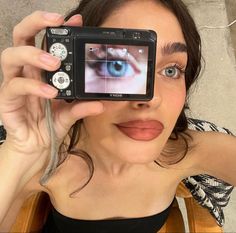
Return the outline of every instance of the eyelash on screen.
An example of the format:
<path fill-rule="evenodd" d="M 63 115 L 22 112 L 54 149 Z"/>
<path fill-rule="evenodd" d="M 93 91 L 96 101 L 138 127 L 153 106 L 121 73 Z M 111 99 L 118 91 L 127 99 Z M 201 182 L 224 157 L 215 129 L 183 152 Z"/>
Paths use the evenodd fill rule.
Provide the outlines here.
<path fill-rule="evenodd" d="M 121 61 L 126 62 L 126 64 L 130 65 L 135 72 L 139 73 L 140 71 L 139 67 L 137 65 L 130 61 L 117 56 L 118 57 L 112 57 L 108 59 L 106 57 L 102 58 L 99 58 L 94 61 L 90 61 L 86 63 L 88 64 L 90 68 L 96 68 L 98 67 L 96 66 L 101 64 L 101 62 L 105 62 L 110 61 L 108 62 L 115 61 Z"/>
<path fill-rule="evenodd" d="M 93 68 L 95 67 L 93 66 L 99 63 L 104 62 L 110 61 L 108 62 L 113 61 L 126 61 L 128 64 L 127 60 L 125 60 L 121 58 L 117 57 L 118 58 L 113 57 L 115 58 L 106 59 L 106 57 L 102 58 L 99 58 L 93 61 L 89 61 L 88 64 Z"/>

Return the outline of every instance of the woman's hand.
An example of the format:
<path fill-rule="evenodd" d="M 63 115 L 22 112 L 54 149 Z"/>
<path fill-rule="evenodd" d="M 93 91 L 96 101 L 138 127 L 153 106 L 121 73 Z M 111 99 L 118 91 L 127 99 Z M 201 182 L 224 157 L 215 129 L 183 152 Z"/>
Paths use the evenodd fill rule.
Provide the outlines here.
<path fill-rule="evenodd" d="M 41 81 L 41 70 L 54 71 L 60 67 L 60 60 L 52 56 L 46 52 L 35 47 L 35 36 L 42 30 L 49 26 L 59 26 L 63 24 L 73 26 L 82 26 L 82 19 L 80 15 L 75 15 L 65 23 L 63 17 L 57 14 L 37 11 L 23 19 L 14 29 L 13 36 L 13 47 L 4 50 L 1 57 L 1 63 L 3 75 L 3 80 L 0 91 L 0 117 L 7 132 L 7 138 L 4 144 L 5 149 L 12 152 L 11 155 L 23 157 L 22 162 L 26 164 L 25 169 L 30 168 L 34 163 L 35 173 L 41 169 L 50 153 L 50 141 L 44 111 L 45 99 L 53 99 L 57 94 L 57 90 Z M 53 115 L 54 125 L 58 141 L 61 142 L 75 121 L 86 116 L 102 113 L 103 109 L 102 103 L 96 101 L 90 102 L 77 102 L 69 104 L 62 100 L 53 100 Z"/>

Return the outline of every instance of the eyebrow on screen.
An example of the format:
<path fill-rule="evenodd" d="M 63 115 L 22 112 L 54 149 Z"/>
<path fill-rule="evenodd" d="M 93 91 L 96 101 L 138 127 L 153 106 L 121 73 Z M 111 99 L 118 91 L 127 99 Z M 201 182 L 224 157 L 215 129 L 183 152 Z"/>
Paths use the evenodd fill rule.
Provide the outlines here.
<path fill-rule="evenodd" d="M 183 52 L 187 53 L 187 48 L 186 44 L 179 42 L 175 42 L 173 43 L 169 43 L 167 44 L 161 49 L 162 53 L 163 56 L 167 55 L 171 55 L 175 53 Z"/>

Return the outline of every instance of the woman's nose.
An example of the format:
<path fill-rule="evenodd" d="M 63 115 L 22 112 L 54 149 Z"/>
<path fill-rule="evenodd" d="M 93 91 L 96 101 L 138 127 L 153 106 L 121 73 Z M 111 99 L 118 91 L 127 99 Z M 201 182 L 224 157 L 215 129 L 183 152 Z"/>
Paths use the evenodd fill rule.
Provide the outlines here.
<path fill-rule="evenodd" d="M 131 101 L 130 103 L 133 108 L 138 109 L 146 109 L 150 108 L 150 109 L 152 108 L 156 109 L 154 108 L 159 108 L 160 104 L 161 106 L 162 99 L 161 95 L 157 93 L 154 93 L 154 97 L 151 100 L 147 101 Z"/>

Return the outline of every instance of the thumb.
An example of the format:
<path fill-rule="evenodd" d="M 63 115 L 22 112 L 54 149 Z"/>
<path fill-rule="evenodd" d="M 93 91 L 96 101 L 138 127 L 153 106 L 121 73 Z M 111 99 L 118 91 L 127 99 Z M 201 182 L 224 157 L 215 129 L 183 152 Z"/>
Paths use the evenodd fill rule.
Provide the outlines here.
<path fill-rule="evenodd" d="M 55 114 L 55 120 L 54 118 L 56 132 L 58 136 L 58 137 L 63 136 L 64 137 L 68 132 L 71 127 L 76 121 L 88 116 L 98 115 L 104 111 L 104 106 L 102 102 L 96 101 L 90 101 L 86 102 L 76 102 L 72 104 L 68 104 L 68 103 Z"/>

